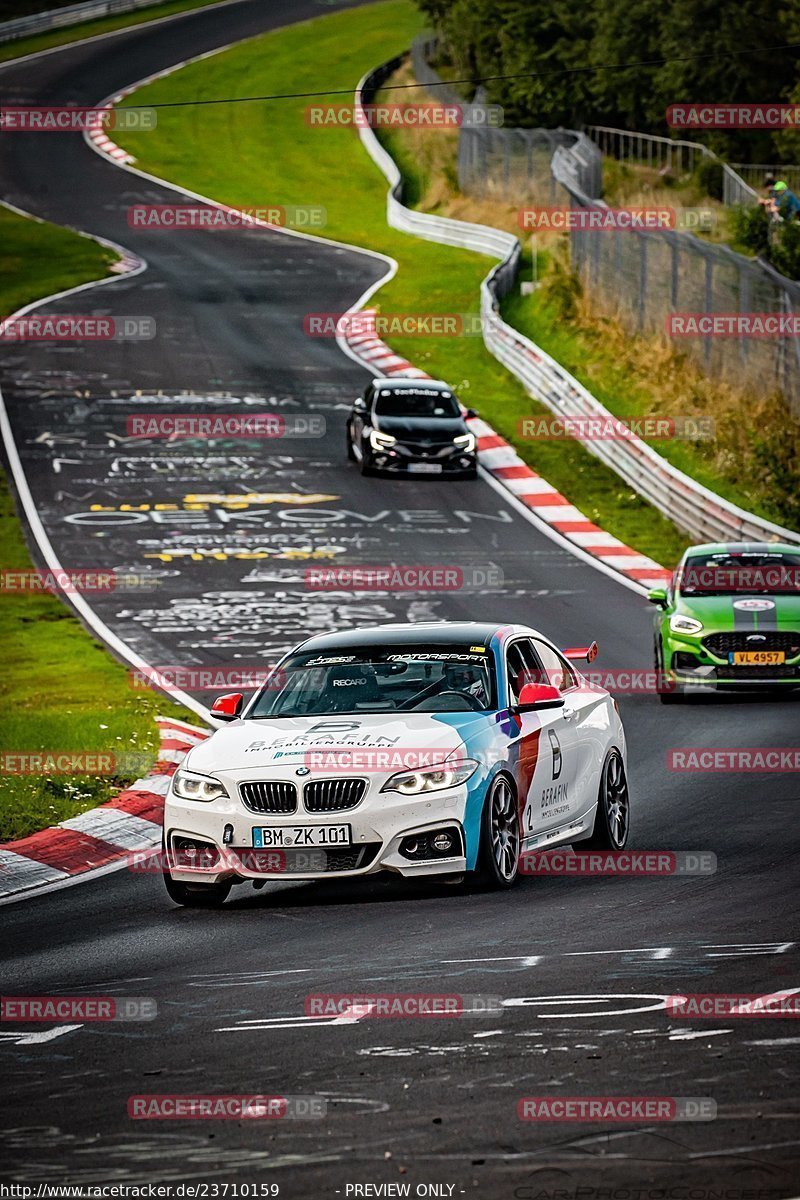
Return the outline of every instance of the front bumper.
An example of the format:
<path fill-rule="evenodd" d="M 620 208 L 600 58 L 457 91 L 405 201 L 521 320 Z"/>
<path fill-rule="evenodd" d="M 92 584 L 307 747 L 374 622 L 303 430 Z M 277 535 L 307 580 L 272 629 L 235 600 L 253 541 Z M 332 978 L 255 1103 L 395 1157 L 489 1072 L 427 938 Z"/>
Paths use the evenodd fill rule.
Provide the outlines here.
<path fill-rule="evenodd" d="M 464 785 L 415 799 L 395 793 L 379 793 L 375 784 L 356 808 L 334 813 L 313 813 L 302 810 L 290 814 L 250 812 L 238 799 L 222 799 L 209 804 L 183 800 L 170 791 L 165 802 L 164 826 L 171 876 L 177 881 L 211 883 L 232 878 L 259 880 L 312 880 L 360 876 L 389 870 L 406 877 L 458 873 L 467 870 L 465 823 L 467 789 Z M 290 828 L 350 824 L 353 837 L 349 846 L 255 849 L 253 830 L 265 827 Z M 455 852 L 420 858 L 408 854 L 407 839 L 420 839 L 443 829 L 453 832 Z M 186 866 L 186 854 L 181 848 L 186 840 L 210 846 L 209 864 L 198 869 Z"/>
<path fill-rule="evenodd" d="M 477 453 L 456 451 L 449 446 L 443 449 L 424 452 L 412 445 L 399 445 L 387 449 L 375 450 L 370 449 L 367 453 L 366 464 L 370 469 L 391 474 L 400 474 L 424 477 L 428 474 L 432 477 L 462 477 L 474 475 L 477 469 Z"/>
<path fill-rule="evenodd" d="M 711 653 L 701 639 L 708 636 L 708 631 L 703 631 L 702 638 L 671 634 L 663 640 L 665 674 L 668 680 L 681 686 L 696 689 L 728 689 L 751 690 L 800 687 L 800 656 L 795 656 L 781 665 L 765 666 L 734 666 L 723 657 Z"/>

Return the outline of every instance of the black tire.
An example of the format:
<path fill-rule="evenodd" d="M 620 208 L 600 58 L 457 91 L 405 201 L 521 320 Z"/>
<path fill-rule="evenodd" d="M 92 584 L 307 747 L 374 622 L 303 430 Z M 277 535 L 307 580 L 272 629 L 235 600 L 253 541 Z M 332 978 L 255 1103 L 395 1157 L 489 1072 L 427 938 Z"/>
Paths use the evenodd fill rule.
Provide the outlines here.
<path fill-rule="evenodd" d="M 164 864 L 163 877 L 166 890 L 173 902 L 179 905 L 189 907 L 214 908 L 221 907 L 227 898 L 232 886 L 233 881 L 229 880 L 210 884 L 190 883 L 174 880 L 168 870 L 165 844 L 162 839 L 162 860 Z"/>
<path fill-rule="evenodd" d="M 481 831 L 478 861 L 475 878 L 479 886 L 493 890 L 503 890 L 513 886 L 518 877 L 521 848 L 521 835 L 516 790 L 510 778 L 502 773 L 494 779 L 485 799 L 481 819 Z"/>
<path fill-rule="evenodd" d="M 346 445 L 347 459 L 352 462 L 356 461 L 356 456 L 353 449 L 352 436 L 352 431 L 349 422 L 346 425 Z"/>
<path fill-rule="evenodd" d="M 176 904 L 187 907 L 210 908 L 218 908 L 222 906 L 227 898 L 232 886 L 231 882 L 223 882 L 211 884 L 189 884 L 175 880 L 165 871 L 164 881 L 167 892 L 170 897 Z"/>
<path fill-rule="evenodd" d="M 630 805 L 627 781 L 622 756 L 615 748 L 606 757 L 601 775 L 597 808 L 593 832 L 590 838 L 582 841 L 578 844 L 581 850 L 622 850 L 627 842 L 630 824 Z"/>

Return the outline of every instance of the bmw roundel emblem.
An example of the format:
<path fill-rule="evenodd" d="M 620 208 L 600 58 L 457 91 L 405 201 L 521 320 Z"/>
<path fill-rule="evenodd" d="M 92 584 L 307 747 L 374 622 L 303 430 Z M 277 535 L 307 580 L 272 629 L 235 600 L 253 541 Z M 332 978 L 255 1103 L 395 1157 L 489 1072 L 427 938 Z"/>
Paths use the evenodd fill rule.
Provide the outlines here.
<path fill-rule="evenodd" d="M 310 768 L 304 766 L 299 768 L 295 771 L 297 776 L 307 776 L 310 772 Z"/>

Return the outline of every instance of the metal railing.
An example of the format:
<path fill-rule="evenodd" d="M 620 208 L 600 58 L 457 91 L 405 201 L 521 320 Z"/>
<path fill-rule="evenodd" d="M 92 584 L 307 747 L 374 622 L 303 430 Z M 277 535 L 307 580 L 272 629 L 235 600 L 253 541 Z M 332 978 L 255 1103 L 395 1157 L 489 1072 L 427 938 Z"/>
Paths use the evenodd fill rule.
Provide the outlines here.
<path fill-rule="evenodd" d="M 162 3 L 164 0 L 87 0 L 85 2 L 54 10 L 32 14 L 0 23 L 0 44 L 29 35 L 66 27 L 109 15 L 128 12 Z"/>
<path fill-rule="evenodd" d="M 738 174 L 745 184 L 754 189 L 762 188 L 766 177 L 770 176 L 777 180 L 781 179 L 787 183 L 790 189 L 797 193 L 800 189 L 800 165 L 729 163 L 729 167 Z"/>
<path fill-rule="evenodd" d="M 359 124 L 359 135 L 368 153 L 389 182 L 386 217 L 391 227 L 432 241 L 467 248 L 501 260 L 482 281 L 480 301 L 484 343 L 489 351 L 521 381 L 530 395 L 558 415 L 611 418 L 609 411 L 582 385 L 543 350 L 504 321 L 499 312 L 499 300 L 514 287 L 520 254 L 520 242 L 513 235 L 479 224 L 469 223 L 407 209 L 402 202 L 402 179 L 397 166 L 366 122 Z M 671 465 L 637 436 L 614 441 L 585 440 L 582 444 L 695 540 L 780 539 L 800 544 L 800 536 L 728 502 Z M 356 94 L 356 106 L 371 96 L 402 61 L 402 55 L 370 72 L 359 84 Z"/>
<path fill-rule="evenodd" d="M 674 140 L 667 137 L 647 134 L 598 125 L 584 125 L 583 130 L 597 145 L 603 154 L 623 162 L 637 162 L 661 170 L 665 169 L 678 173 L 691 173 L 701 158 L 715 159 L 716 155 L 701 143 L 685 140 Z"/>
<path fill-rule="evenodd" d="M 702 143 L 601 126 L 587 125 L 583 129 L 597 145 L 603 154 L 626 163 L 633 162 L 663 171 L 680 174 L 691 173 L 702 159 L 720 164 L 723 177 L 723 202 L 726 206 L 747 205 L 757 202 L 758 193 L 739 172 L 737 166 L 725 162 Z"/>

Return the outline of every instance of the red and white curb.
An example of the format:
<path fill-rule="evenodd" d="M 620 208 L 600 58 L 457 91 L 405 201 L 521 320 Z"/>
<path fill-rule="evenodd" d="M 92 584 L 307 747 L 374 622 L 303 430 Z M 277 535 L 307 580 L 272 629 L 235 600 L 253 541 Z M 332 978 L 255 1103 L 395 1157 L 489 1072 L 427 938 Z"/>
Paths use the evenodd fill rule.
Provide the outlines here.
<path fill-rule="evenodd" d="M 650 558 L 629 547 L 591 521 L 553 486 L 529 467 L 506 440 L 496 433 L 486 421 L 479 417 L 468 420 L 468 427 L 476 435 L 479 464 L 521 503 L 554 530 L 583 551 L 627 578 L 645 587 L 661 585 L 672 573 Z M 413 366 L 394 352 L 370 331 L 353 335 L 345 334 L 345 339 L 354 356 L 377 375 L 391 376 L 396 375 L 431 378 L 426 372 Z M 374 310 L 362 310 L 365 316 L 377 315 Z"/>
<path fill-rule="evenodd" d="M 116 161 L 124 163 L 135 163 L 135 158 L 111 140 L 105 132 L 105 128 L 87 130 L 87 137 L 100 151 Z M 114 97 L 113 101 L 105 103 L 101 106 L 103 111 L 112 112 L 113 105 L 120 102 L 128 93 L 124 92 Z"/>
<path fill-rule="evenodd" d="M 187 751 L 211 735 L 208 730 L 169 718 L 157 718 L 161 743 L 157 761 L 150 775 L 134 783 L 105 804 L 22 839 L 0 845 L 0 899 L 47 885 L 57 884 L 76 876 L 108 867 L 132 853 L 160 846 L 164 804 L 171 777 Z"/>

